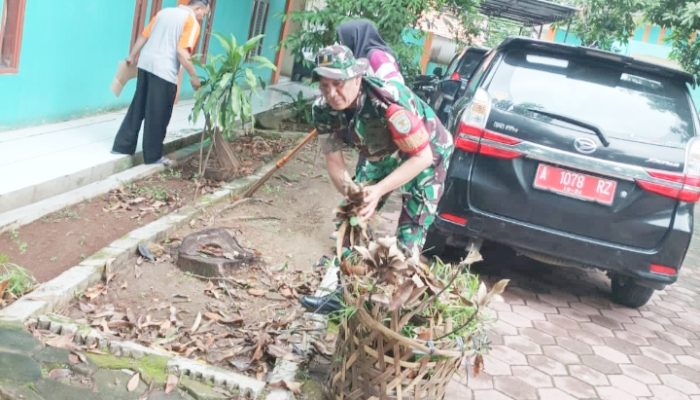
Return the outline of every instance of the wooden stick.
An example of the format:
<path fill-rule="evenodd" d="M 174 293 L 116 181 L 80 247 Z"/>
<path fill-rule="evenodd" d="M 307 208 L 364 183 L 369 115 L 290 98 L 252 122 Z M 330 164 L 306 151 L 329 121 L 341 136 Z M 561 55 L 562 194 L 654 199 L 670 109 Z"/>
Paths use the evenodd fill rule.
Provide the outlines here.
<path fill-rule="evenodd" d="M 303 140 L 292 149 L 283 157 L 277 161 L 274 168 L 269 171 L 247 190 L 241 197 L 244 198 L 252 196 L 272 175 L 280 169 L 293 157 L 305 145 L 317 136 L 318 133 L 316 129 L 313 129 Z"/>

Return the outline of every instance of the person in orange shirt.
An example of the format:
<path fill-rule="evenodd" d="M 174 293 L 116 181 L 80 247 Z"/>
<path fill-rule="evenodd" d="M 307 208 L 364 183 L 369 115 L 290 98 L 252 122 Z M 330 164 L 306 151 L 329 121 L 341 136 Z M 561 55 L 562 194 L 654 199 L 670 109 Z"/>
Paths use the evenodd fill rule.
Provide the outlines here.
<path fill-rule="evenodd" d="M 112 150 L 113 154 L 134 154 L 142 121 L 144 126 L 143 143 L 143 157 L 146 164 L 160 163 L 171 166 L 172 162 L 163 156 L 163 142 L 172 113 L 177 87 L 178 72 L 181 66 L 188 72 L 192 86 L 196 91 L 202 84 L 191 61 L 191 57 L 199 38 L 201 21 L 210 11 L 209 0 L 190 0 L 188 4 L 160 10 L 138 38 L 126 60 L 127 64 L 138 62 L 137 88 L 130 106 L 115 138 Z"/>

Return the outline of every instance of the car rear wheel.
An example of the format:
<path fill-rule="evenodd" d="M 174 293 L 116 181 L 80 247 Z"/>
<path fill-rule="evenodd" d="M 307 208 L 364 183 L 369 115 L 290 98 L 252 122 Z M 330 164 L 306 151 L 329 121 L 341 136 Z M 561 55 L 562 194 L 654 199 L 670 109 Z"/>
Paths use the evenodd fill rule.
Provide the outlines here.
<path fill-rule="evenodd" d="M 655 289 L 639 285 L 627 277 L 614 276 L 611 278 L 612 300 L 615 302 L 622 305 L 633 308 L 637 308 L 646 304 L 653 294 L 654 290 Z"/>

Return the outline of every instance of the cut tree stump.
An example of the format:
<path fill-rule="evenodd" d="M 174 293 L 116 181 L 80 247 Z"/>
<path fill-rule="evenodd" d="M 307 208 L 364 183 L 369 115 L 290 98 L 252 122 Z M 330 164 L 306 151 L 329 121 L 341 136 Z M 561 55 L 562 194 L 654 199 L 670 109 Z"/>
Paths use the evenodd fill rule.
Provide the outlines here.
<path fill-rule="evenodd" d="M 257 252 L 242 247 L 235 238 L 222 228 L 214 228 L 192 233 L 184 238 L 178 250 L 177 265 L 181 270 L 200 276 L 211 277 L 221 277 L 234 275 L 237 269 L 248 266 L 259 259 Z"/>

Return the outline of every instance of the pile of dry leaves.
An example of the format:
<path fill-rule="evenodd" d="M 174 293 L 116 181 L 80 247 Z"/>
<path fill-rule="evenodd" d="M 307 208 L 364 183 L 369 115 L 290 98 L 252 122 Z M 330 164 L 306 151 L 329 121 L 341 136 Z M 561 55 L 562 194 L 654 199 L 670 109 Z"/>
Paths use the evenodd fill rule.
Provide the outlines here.
<path fill-rule="evenodd" d="M 300 361 L 308 357 L 305 350 L 311 346 L 316 351 L 329 355 L 328 345 L 319 340 L 312 327 L 313 323 L 302 318 L 303 312 L 297 301 L 299 296 L 311 294 L 320 281 L 320 270 L 312 274 L 296 271 L 290 271 L 283 267 L 274 269 L 260 263 L 240 270 L 233 276 L 210 278 L 190 276 L 193 285 L 199 289 L 197 293 L 190 292 L 186 295 L 172 293 L 171 299 L 143 299 L 144 306 L 138 311 L 121 303 L 118 299 L 128 280 L 119 275 L 109 274 L 104 281 L 86 290 L 68 313 L 76 318 L 78 322 L 89 325 L 108 338 L 135 341 L 146 346 L 161 348 L 192 359 L 201 359 L 218 366 L 228 367 L 251 376 L 263 377 L 278 358 Z M 171 261 L 171 257 L 163 246 L 148 247 L 156 258 L 155 263 Z M 133 278 L 138 280 L 151 264 L 140 258 L 134 266 Z M 210 247 L 202 249 L 204 254 L 212 252 Z"/>
<path fill-rule="evenodd" d="M 237 156 L 240 156 L 241 166 L 238 172 L 238 176 L 251 175 L 258 166 L 260 160 L 268 161 L 274 156 L 283 152 L 294 144 L 294 138 L 285 137 L 275 138 L 266 138 L 259 136 L 241 136 L 231 144 Z"/>

